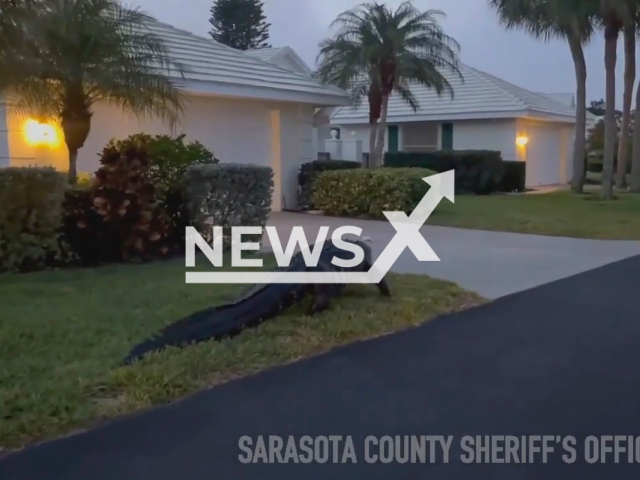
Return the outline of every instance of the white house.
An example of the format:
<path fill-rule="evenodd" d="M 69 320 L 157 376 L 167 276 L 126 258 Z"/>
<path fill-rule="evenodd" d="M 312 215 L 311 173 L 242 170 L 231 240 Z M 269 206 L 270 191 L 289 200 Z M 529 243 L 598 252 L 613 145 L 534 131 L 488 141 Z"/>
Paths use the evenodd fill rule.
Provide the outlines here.
<path fill-rule="evenodd" d="M 531 92 L 473 68 L 462 64 L 461 71 L 464 81 L 444 71 L 454 90 L 454 98 L 447 94 L 438 97 L 434 91 L 422 86 L 411 86 L 412 92 L 419 102 L 420 109 L 416 112 L 398 96 L 392 96 L 389 103 L 388 130 L 385 136 L 385 151 L 410 151 L 486 149 L 501 151 L 504 160 L 526 162 L 526 186 L 550 185 L 569 182 L 571 176 L 575 118 L 575 102 L 572 94 L 543 94 Z M 323 152 L 323 141 L 330 138 L 330 129 L 338 129 L 342 140 L 361 140 L 363 151 L 368 152 L 369 145 L 368 104 L 365 99 L 359 107 L 324 108 L 316 114 L 315 147 Z"/>
<path fill-rule="evenodd" d="M 123 138 L 133 133 L 186 133 L 188 139 L 197 140 L 212 150 L 217 158 L 224 162 L 250 163 L 271 166 L 275 174 L 274 210 L 295 207 L 299 165 L 316 157 L 312 147 L 313 113 L 319 107 L 349 105 L 348 95 L 339 89 L 322 85 L 314 79 L 296 54 L 289 48 L 248 53 L 235 50 L 210 40 L 159 22 L 149 24 L 150 30 L 164 39 L 174 60 L 182 64 L 186 71 L 185 79 L 173 72 L 185 94 L 186 103 L 184 117 L 176 132 L 170 132 L 169 126 L 158 119 L 138 119 L 125 114 L 117 108 L 104 105 L 95 105 L 89 138 L 79 153 L 78 171 L 93 172 L 99 167 L 98 154 L 111 138 Z M 0 117 L 0 165 L 51 165 L 61 169 L 67 169 L 67 151 L 57 126 L 52 123 L 39 125 L 32 120 L 26 122 L 2 110 Z M 50 133 L 45 140 L 42 135 L 45 131 Z"/>

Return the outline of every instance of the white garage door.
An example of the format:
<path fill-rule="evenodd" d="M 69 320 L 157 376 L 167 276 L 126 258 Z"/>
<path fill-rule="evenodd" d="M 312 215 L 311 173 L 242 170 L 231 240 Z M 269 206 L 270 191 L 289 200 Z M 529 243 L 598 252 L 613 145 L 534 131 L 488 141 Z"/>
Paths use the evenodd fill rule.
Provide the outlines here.
<path fill-rule="evenodd" d="M 561 143 L 562 139 L 561 130 L 551 124 L 542 126 L 529 126 L 528 131 L 529 141 L 527 147 L 526 164 L 527 162 L 526 177 L 526 182 L 529 187 L 545 185 L 552 185 L 561 183 L 560 173 L 563 160 L 562 156 L 566 153 Z"/>

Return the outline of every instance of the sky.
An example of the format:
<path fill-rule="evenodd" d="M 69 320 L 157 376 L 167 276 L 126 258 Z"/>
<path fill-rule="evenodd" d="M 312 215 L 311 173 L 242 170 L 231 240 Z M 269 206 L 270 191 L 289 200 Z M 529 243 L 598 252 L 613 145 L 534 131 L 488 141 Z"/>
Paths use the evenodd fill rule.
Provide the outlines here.
<path fill-rule="evenodd" d="M 414 5 L 422 10 L 432 9 L 441 10 L 447 14 L 440 22 L 446 33 L 456 39 L 461 45 L 460 59 L 464 63 L 532 91 L 549 93 L 564 92 L 575 92 L 575 76 L 571 57 L 567 43 L 559 40 L 546 43 L 532 38 L 521 32 L 505 30 L 498 22 L 497 15 L 488 5 L 486 0 L 414 0 Z M 290 46 L 313 68 L 315 64 L 319 42 L 334 32 L 328 27 L 338 14 L 360 4 L 364 0 L 264 0 L 265 15 L 271 24 L 269 40 L 273 47 Z M 208 21 L 213 0 L 129 0 L 129 4 L 137 5 L 159 20 L 199 35 L 206 35 L 210 28 Z M 587 101 L 602 99 L 605 93 L 604 66 L 603 60 L 604 50 L 603 42 L 599 35 L 585 50 L 588 69 Z M 619 41 L 616 97 L 618 109 L 622 100 L 623 48 Z M 402 0 L 386 0 L 387 6 L 396 7 Z"/>

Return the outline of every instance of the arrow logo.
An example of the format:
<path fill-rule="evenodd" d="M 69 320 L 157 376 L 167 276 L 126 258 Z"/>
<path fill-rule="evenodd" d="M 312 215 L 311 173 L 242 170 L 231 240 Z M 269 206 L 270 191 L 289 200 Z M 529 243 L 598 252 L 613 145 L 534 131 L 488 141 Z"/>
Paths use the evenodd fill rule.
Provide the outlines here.
<path fill-rule="evenodd" d="M 220 272 L 186 272 L 186 283 L 247 283 L 251 284 L 274 283 L 309 283 L 376 284 L 380 282 L 406 248 L 410 249 L 419 261 L 441 261 L 420 232 L 421 228 L 443 198 L 446 198 L 454 204 L 455 170 L 449 171 L 423 178 L 431 187 L 408 217 L 404 211 L 382 212 L 396 230 L 396 234 L 377 259 L 371 269 L 367 272 Z"/>

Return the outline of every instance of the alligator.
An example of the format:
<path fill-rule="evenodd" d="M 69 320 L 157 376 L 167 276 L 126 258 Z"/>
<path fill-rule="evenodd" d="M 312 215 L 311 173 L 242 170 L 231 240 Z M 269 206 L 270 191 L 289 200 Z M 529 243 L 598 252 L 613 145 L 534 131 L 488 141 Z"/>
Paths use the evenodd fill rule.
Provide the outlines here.
<path fill-rule="evenodd" d="M 313 299 L 307 309 L 307 314 L 311 316 L 321 312 L 330 307 L 331 298 L 339 296 L 343 292 L 344 284 L 288 284 L 272 283 L 255 285 L 231 302 L 197 311 L 165 327 L 155 335 L 134 346 L 123 362 L 128 365 L 142 358 L 149 353 L 161 350 L 169 346 L 183 347 L 191 344 L 234 337 L 246 329 L 256 327 L 265 321 L 274 317 L 311 295 Z M 301 252 L 294 255 L 288 267 L 280 267 L 275 271 L 292 272 L 318 271 L 335 272 L 368 272 L 372 264 L 371 249 L 364 240 L 344 240 L 358 245 L 366 252 L 363 261 L 355 267 L 345 268 L 339 267 L 331 263 L 333 257 L 348 260 L 353 258 L 353 253 L 339 248 L 330 241 L 323 245 L 317 266 L 308 267 Z M 384 277 L 377 286 L 382 296 L 391 296 L 387 282 Z M 309 247 L 313 252 L 314 246 Z"/>

